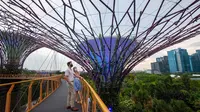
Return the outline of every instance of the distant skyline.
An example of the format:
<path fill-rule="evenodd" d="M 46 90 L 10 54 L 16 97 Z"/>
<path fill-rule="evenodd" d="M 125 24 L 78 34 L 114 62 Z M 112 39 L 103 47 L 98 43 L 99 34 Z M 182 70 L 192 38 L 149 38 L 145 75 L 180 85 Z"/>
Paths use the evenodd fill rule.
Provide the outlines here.
<path fill-rule="evenodd" d="M 167 51 L 171 51 L 169 50 L 180 48 L 187 49 L 188 54 L 190 55 L 196 52 L 196 50 L 200 49 L 200 35 L 197 36 L 187 40 L 180 43 L 167 48 L 162 50 L 158 52 L 146 59 L 135 67 L 134 70 L 142 70 L 151 69 L 151 67 L 150 63 L 155 62 L 157 57 L 167 56 Z"/>
<path fill-rule="evenodd" d="M 26 68 L 32 70 L 59 70 L 63 71 L 66 70 L 67 66 L 66 63 L 72 60 L 67 57 L 65 57 L 65 56 L 47 48 L 42 48 L 38 50 L 29 55 L 24 64 L 24 68 Z M 146 59 L 135 67 L 133 70 L 136 71 L 151 69 L 151 65 L 150 64 L 151 62 L 155 62 L 157 57 L 167 56 L 167 51 L 174 49 L 180 48 L 187 49 L 189 55 L 190 55 L 196 52 L 196 50 L 200 49 L 200 35 L 199 35 L 195 37 L 178 44 L 172 46 L 160 51 Z M 74 65 L 74 66 L 78 67 L 79 72 L 81 70 L 82 70 L 80 65 L 73 61 Z M 46 62 L 45 60 L 46 58 Z M 55 60 L 57 61 L 54 61 Z"/>

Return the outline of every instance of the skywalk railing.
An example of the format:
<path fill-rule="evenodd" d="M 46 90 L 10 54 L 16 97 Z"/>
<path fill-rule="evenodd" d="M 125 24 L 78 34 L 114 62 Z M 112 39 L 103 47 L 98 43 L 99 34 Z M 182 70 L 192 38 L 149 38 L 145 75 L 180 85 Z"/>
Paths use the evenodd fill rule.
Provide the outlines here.
<path fill-rule="evenodd" d="M 0 79 L 30 79 L 37 78 L 46 77 L 50 77 L 50 75 L 48 74 L 28 74 L 30 75 L 24 74 L 0 74 Z"/>
<path fill-rule="evenodd" d="M 21 95 L 19 101 L 20 99 L 21 101 L 22 97 L 26 97 L 27 98 L 23 98 L 27 100 L 25 105 L 26 105 L 25 111 L 30 111 L 38 105 L 54 92 L 60 85 L 61 83 L 61 75 L 57 75 L 57 76 L 46 77 L 33 79 L 32 80 L 28 80 L 16 82 L 8 83 L 4 84 L 0 84 L 0 87 L 4 87 L 9 88 L 6 95 L 5 112 L 10 112 L 14 109 L 15 109 L 17 105 L 15 106 L 12 105 L 13 108 L 11 108 L 11 102 L 13 97 L 11 97 L 13 89 L 19 85 L 26 85 L 22 92 L 22 93 L 26 93 L 29 95 Z M 35 92 L 40 92 L 38 93 L 37 93 L 39 97 L 34 98 L 36 99 L 35 103 L 33 103 L 34 101 L 32 100 L 34 96 Z M 37 89 L 40 91 L 36 91 L 37 87 L 37 84 L 39 88 Z M 34 88 L 33 90 L 33 85 L 35 85 Z M 18 91 L 17 95 L 19 93 Z"/>
<path fill-rule="evenodd" d="M 99 111 L 104 112 L 109 112 L 108 108 L 107 107 L 95 91 L 85 79 L 81 79 L 82 87 L 82 92 L 81 90 L 82 96 L 82 112 L 95 112 Z"/>
<path fill-rule="evenodd" d="M 29 112 L 41 103 L 53 93 L 60 85 L 62 76 L 61 75 L 57 75 L 55 76 L 47 77 L 37 78 L 30 80 L 21 81 L 17 82 L 8 83 L 4 84 L 0 84 L 0 87 L 7 87 L 8 89 L 6 94 L 5 107 L 5 112 L 10 112 L 14 110 L 17 105 L 11 107 L 11 103 L 13 96 L 12 98 L 12 93 L 15 87 L 17 87 L 17 85 L 23 86 L 26 88 L 21 92 L 26 93 L 28 94 L 26 95 L 22 94 L 19 100 L 21 100 L 22 96 L 24 100 L 25 98 L 25 110 L 20 110 Z M 81 79 L 82 87 L 82 92 L 81 90 L 82 96 L 82 100 L 81 104 L 82 108 L 82 112 L 95 112 L 99 111 L 104 112 L 110 112 L 104 103 L 95 91 L 85 79 Z M 36 93 L 39 95 L 35 98 L 34 99 L 34 94 Z M 35 87 L 38 85 L 39 88 Z M 2 92 L 1 90 L 0 94 Z M 38 90 L 40 91 L 35 91 Z"/>

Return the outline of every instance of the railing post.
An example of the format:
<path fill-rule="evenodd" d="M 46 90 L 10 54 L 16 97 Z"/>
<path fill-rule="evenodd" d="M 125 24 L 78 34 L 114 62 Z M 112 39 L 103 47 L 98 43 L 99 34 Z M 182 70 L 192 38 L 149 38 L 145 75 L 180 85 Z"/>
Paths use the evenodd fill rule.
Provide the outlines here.
<path fill-rule="evenodd" d="M 30 110 L 32 106 L 32 86 L 34 82 L 35 81 L 31 81 L 31 82 L 28 89 L 28 110 Z"/>
<path fill-rule="evenodd" d="M 46 96 L 48 96 L 49 92 L 49 80 L 47 80 L 47 84 L 46 91 Z"/>
<path fill-rule="evenodd" d="M 59 86 L 59 80 L 57 80 L 56 85 L 57 83 L 57 89 Z"/>
<path fill-rule="evenodd" d="M 53 80 L 53 92 L 55 89 L 55 80 Z"/>
<path fill-rule="evenodd" d="M 12 84 L 10 88 L 7 93 L 6 100 L 5 112 L 10 112 L 10 108 L 11 100 L 11 94 L 13 89 L 15 85 L 16 84 Z"/>
<path fill-rule="evenodd" d="M 56 90 L 56 80 L 54 80 L 54 90 Z"/>
<path fill-rule="evenodd" d="M 55 90 L 57 87 L 57 80 L 55 80 Z"/>
<path fill-rule="evenodd" d="M 53 92 L 53 80 L 51 80 L 51 92 Z"/>
<path fill-rule="evenodd" d="M 84 82 L 82 81 L 84 80 L 81 80 L 82 84 L 82 108 L 83 112 L 86 112 L 86 103 L 87 99 L 85 98 L 86 94 L 86 86 Z"/>
<path fill-rule="evenodd" d="M 93 100 L 92 101 L 92 112 L 96 112 L 96 100 L 93 94 L 92 96 Z"/>
<path fill-rule="evenodd" d="M 42 90 L 43 92 L 42 88 L 43 80 L 41 80 L 40 85 L 40 103 L 42 100 Z"/>
<path fill-rule="evenodd" d="M 87 87 L 86 92 L 86 112 L 88 112 L 89 106 L 88 97 L 89 99 L 89 87 Z"/>
<path fill-rule="evenodd" d="M 84 111 L 82 112 L 88 112 L 88 103 L 89 93 L 89 89 L 85 83 L 83 85 L 83 97 L 86 97 L 84 98 L 83 99 L 83 103 L 82 106 L 83 104 L 83 109 Z"/>

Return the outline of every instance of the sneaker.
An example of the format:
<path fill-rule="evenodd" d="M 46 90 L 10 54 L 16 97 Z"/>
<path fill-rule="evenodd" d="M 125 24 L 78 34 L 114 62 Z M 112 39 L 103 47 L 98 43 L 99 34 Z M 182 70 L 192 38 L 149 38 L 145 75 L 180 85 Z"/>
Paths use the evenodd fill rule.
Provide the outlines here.
<path fill-rule="evenodd" d="M 74 111 L 78 111 L 79 109 L 75 107 L 72 107 L 71 110 Z"/>

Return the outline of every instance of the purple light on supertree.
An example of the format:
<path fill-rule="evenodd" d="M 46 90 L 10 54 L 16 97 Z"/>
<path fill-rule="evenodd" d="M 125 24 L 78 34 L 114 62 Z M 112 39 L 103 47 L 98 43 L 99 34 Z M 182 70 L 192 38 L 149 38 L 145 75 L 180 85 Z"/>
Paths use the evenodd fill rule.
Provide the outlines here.
<path fill-rule="evenodd" d="M 82 0 L 69 1 L 59 0 L 55 1 L 29 0 L 25 1 L 9 0 L 9 2 L 2 0 L 0 5 L 2 14 L 0 16 L 3 20 L 0 21 L 4 26 L 19 28 L 24 31 L 38 35 L 41 38 L 34 38 L 37 40 L 44 40 L 41 42 L 48 47 L 57 51 L 67 56 L 77 62 L 84 67 L 84 69 L 88 71 L 96 84 L 98 92 L 106 103 L 111 104 L 112 108 L 116 104 L 117 98 L 123 79 L 134 67 L 145 59 L 159 51 L 172 45 L 176 44 L 193 37 L 199 34 L 200 22 L 199 23 L 200 13 L 200 0 L 179 0 L 175 1 L 167 0 L 126 0 L 126 3 L 122 0 L 86 0 L 88 1 Z M 128 41 L 123 50 L 121 51 L 119 45 L 113 52 L 127 52 L 112 56 L 113 53 L 112 47 L 117 45 L 117 37 L 120 41 L 124 39 Z M 112 65 L 115 64 L 116 57 L 120 57 L 116 66 L 117 70 L 112 69 Z M 108 55 L 103 55 L 102 48 L 108 49 Z M 97 43 L 102 41 L 103 45 Z M 83 49 L 83 44 L 87 45 Z M 106 69 L 110 67 L 111 69 Z"/>
<path fill-rule="evenodd" d="M 108 82 L 112 81 L 112 76 L 116 75 L 111 73 L 117 73 L 117 71 L 124 67 L 125 63 L 125 61 L 129 55 L 131 55 L 132 52 L 131 51 L 135 48 L 136 44 L 136 42 L 132 43 L 132 40 L 126 38 L 120 37 L 112 37 L 112 40 L 111 37 L 103 37 L 105 38 L 104 41 L 101 37 L 96 39 L 91 39 L 87 41 L 82 43 L 79 45 L 79 49 L 83 55 L 88 55 L 88 56 L 91 61 L 92 67 L 93 65 L 96 72 L 94 77 L 93 75 L 93 78 L 97 77 L 97 75 L 101 75 L 104 76 L 102 80 L 108 81 Z M 113 64 L 110 64 L 111 63 Z"/>

